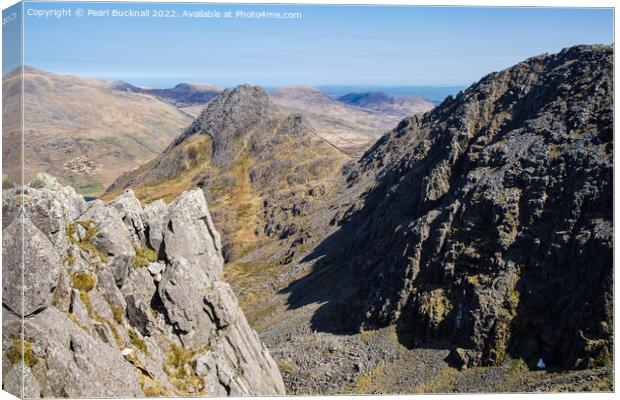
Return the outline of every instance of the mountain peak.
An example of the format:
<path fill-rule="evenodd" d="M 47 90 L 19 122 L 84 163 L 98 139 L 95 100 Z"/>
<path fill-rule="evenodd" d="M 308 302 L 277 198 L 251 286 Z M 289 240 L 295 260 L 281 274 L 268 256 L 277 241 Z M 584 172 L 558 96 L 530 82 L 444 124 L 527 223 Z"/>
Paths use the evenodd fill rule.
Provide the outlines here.
<path fill-rule="evenodd" d="M 215 142 L 220 142 L 227 137 L 237 137 L 249 132 L 251 127 L 262 124 L 267 119 L 274 116 L 276 109 L 269 99 L 267 92 L 261 87 L 244 84 L 231 89 L 227 89 L 219 96 L 210 101 L 202 112 L 185 132 L 172 143 L 170 147 L 178 145 L 191 135 L 198 134 L 206 134 L 212 136 Z"/>
<path fill-rule="evenodd" d="M 119 178 L 108 190 L 108 196 L 128 187 L 135 187 L 137 192 L 148 198 L 172 198 L 183 189 L 198 186 L 204 190 L 213 205 L 214 218 L 223 233 L 226 260 L 233 260 L 244 247 L 266 236 L 271 239 L 284 227 L 276 222 L 271 229 L 261 229 L 260 225 L 253 225 L 255 221 L 260 222 L 281 217 L 263 214 L 263 197 L 267 198 L 274 192 L 286 193 L 290 191 L 304 193 L 310 189 L 310 182 L 320 185 L 331 185 L 340 178 L 340 166 L 349 158 L 318 136 L 311 122 L 303 115 L 285 112 L 272 103 L 266 91 L 259 86 L 241 85 L 232 89 L 228 89 L 211 101 L 185 132 L 166 149 L 163 154 L 146 165 Z M 154 192 L 146 187 L 157 188 Z"/>
<path fill-rule="evenodd" d="M 234 104 L 244 105 L 257 104 L 261 103 L 266 106 L 269 101 L 269 97 L 265 89 L 259 86 L 254 86 L 247 84 L 243 84 L 231 89 L 227 89 L 222 93 L 223 104 L 233 105 Z"/>

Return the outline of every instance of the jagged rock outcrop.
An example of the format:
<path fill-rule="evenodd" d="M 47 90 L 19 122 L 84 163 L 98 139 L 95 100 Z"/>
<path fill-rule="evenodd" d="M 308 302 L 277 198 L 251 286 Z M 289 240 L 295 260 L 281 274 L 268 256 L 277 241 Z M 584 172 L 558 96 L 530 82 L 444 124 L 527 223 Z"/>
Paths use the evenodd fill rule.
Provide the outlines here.
<path fill-rule="evenodd" d="M 339 195 L 332 224 L 340 227 L 309 255 L 320 259 L 317 267 L 341 265 L 334 274 L 350 277 L 355 293 L 334 307 L 350 326 L 361 330 L 396 323 L 402 340 L 413 345 L 439 341 L 453 347 L 452 360 L 462 367 L 501 362 L 508 351 L 534 363 L 541 358 L 549 366 L 580 369 L 609 363 L 612 356 L 613 332 L 612 308 L 613 248 L 613 49 L 609 46 L 577 46 L 553 55 L 538 56 L 488 76 L 426 114 L 403 120 L 398 127 L 378 141 L 356 164 L 347 166 L 346 187 Z M 310 290 L 301 283 L 293 291 Z"/>
<path fill-rule="evenodd" d="M 349 158 L 317 135 L 305 116 L 297 114 L 285 114 L 273 103 L 265 90 L 258 86 L 240 85 L 223 93 L 209 102 L 203 111 L 187 129 L 171 143 L 163 154 L 135 171 L 129 171 L 117 179 L 104 197 L 111 198 L 120 194 L 126 188 L 132 188 L 141 200 L 172 199 L 182 191 L 200 186 L 205 192 L 215 224 L 222 235 L 223 256 L 229 261 L 238 258 L 270 237 L 266 232 L 284 229 L 281 222 L 265 221 L 261 216 L 276 211 L 280 204 L 265 201 L 276 196 L 283 198 L 307 192 L 312 185 L 321 182 L 328 186 L 331 179 L 340 175 L 340 166 Z M 155 241 L 161 240 L 155 235 Z"/>
<path fill-rule="evenodd" d="M 52 177 L 41 175 L 30 185 L 3 190 L 4 229 L 3 236 L 3 388 L 19 396 L 38 397 L 127 397 L 193 395 L 275 395 L 284 393 L 283 383 L 277 366 L 246 320 L 231 289 L 221 278 L 223 260 L 219 235 L 213 225 L 204 195 L 200 189 L 184 192 L 168 206 L 159 201 L 144 208 L 130 190 L 108 203 L 98 200 L 88 204 L 69 187 L 62 187 Z M 24 273 L 24 295 L 22 304 L 22 269 Z M 18 210 L 22 194 L 24 201 L 23 211 Z M 24 236 L 24 253 L 21 257 L 22 232 Z M 21 386 L 22 374 L 27 386 Z"/>

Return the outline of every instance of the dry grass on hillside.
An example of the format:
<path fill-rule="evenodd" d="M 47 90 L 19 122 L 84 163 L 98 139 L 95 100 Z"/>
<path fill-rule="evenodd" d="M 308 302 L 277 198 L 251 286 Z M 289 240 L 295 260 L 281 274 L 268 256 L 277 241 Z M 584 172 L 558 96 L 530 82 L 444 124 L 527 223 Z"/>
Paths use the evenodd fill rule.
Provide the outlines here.
<path fill-rule="evenodd" d="M 26 67 L 24 75 L 24 131 L 26 135 L 25 148 L 25 178 L 28 182 L 36 173 L 44 171 L 57 176 L 63 184 L 70 184 L 78 189 L 90 187 L 102 191 L 123 172 L 137 167 L 160 153 L 191 121 L 191 117 L 169 104 L 148 95 L 118 91 L 113 88 L 114 82 L 101 81 L 70 76 L 60 76 Z M 22 83 L 18 74 L 5 76 L 3 93 L 5 124 L 3 143 L 4 173 L 14 177 L 19 173 L 19 153 L 15 150 L 21 138 L 11 133 L 21 131 L 17 118 L 21 100 L 17 88 Z M 87 167 L 92 163 L 94 168 Z"/>

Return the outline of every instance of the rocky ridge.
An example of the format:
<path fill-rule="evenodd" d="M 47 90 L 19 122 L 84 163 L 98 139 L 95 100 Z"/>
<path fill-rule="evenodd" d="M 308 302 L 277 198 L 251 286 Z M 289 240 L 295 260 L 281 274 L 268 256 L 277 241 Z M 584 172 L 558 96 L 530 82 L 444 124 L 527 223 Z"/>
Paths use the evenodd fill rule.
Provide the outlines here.
<path fill-rule="evenodd" d="M 322 303 L 332 321 L 341 321 L 345 329 L 356 331 L 396 325 L 400 340 L 407 346 L 437 346 L 451 348 L 450 362 L 460 367 L 501 364 L 508 354 L 525 359 L 534 369 L 538 360 L 559 368 L 590 368 L 611 363 L 613 332 L 612 267 L 613 236 L 612 218 L 613 124 L 613 49 L 608 46 L 577 46 L 553 55 L 534 57 L 501 72 L 493 73 L 426 114 L 405 119 L 347 169 L 342 190 L 329 227 L 319 226 L 315 229 L 329 234 L 301 259 L 305 262 L 315 260 L 314 272 L 287 288 L 293 309 L 311 301 Z M 338 295 L 306 295 L 317 281 L 339 288 Z M 328 321 L 314 314 L 315 329 L 324 329 Z"/>
<path fill-rule="evenodd" d="M 613 139 L 612 64 L 613 50 L 608 46 L 578 46 L 554 55 L 538 56 L 487 77 L 425 115 L 406 118 L 354 163 L 333 156 L 334 149 L 318 138 L 303 116 L 282 114 L 261 89 L 244 86 L 225 92 L 157 159 L 119 179 L 106 197 L 112 202 L 127 187 L 133 187 L 140 199 L 150 203 L 139 214 L 145 229 L 128 230 L 135 241 L 148 232 L 146 247 L 158 250 L 158 259 L 185 272 L 185 266 L 167 255 L 166 234 L 150 226 L 166 226 L 157 212 L 189 188 L 202 186 L 218 229 L 228 229 L 228 245 L 252 238 L 240 253 L 224 248 L 230 262 L 224 271 L 250 321 L 279 364 L 288 393 L 401 393 L 443 391 L 514 391 L 612 387 L 610 364 L 613 341 L 612 252 L 613 246 L 612 205 Z M 199 349 L 206 341 L 189 333 L 194 325 L 209 322 L 204 316 L 189 319 L 172 309 L 179 342 Z M 157 311 L 175 302 L 192 311 L 195 304 L 181 299 L 173 284 L 154 306 Z M 123 288 L 123 260 L 108 261 L 113 281 Z M 197 232 L 191 229 L 178 237 L 173 223 L 170 243 L 190 243 Z M 133 301 L 126 300 L 127 318 L 142 319 Z M 325 154 L 325 168 L 308 175 L 313 162 Z M 24 303 L 31 311 L 45 306 L 38 300 Z M 198 246 L 185 254 L 189 259 L 200 258 Z M 140 334 L 151 329 L 147 321 L 136 328 Z M 33 293 L 45 293 L 51 278 Z M 152 269 L 153 280 L 159 280 L 159 267 Z M 542 358 L 550 371 L 535 366 Z M 563 372 L 575 368 L 592 368 L 586 371 Z M 208 265 L 222 265 L 214 258 Z M 307 170 L 292 167 L 301 163 Z"/>
<path fill-rule="evenodd" d="M 318 136 L 302 114 L 284 114 L 271 100 L 264 88 L 241 85 L 212 100 L 190 126 L 170 144 L 163 154 L 140 168 L 122 175 L 108 190 L 105 198 L 111 198 L 126 188 L 132 188 L 144 203 L 159 199 L 168 201 L 184 190 L 199 186 L 204 190 L 217 227 L 223 236 L 224 255 L 227 260 L 237 259 L 249 250 L 264 246 L 265 242 L 286 234 L 286 229 L 299 231 L 299 227 L 290 227 L 286 219 L 292 211 L 292 200 L 309 203 L 325 196 L 332 189 L 334 177 L 339 177 L 341 165 L 349 159 L 346 155 Z"/>
<path fill-rule="evenodd" d="M 275 395 L 284 393 L 283 383 L 277 366 L 244 317 L 230 288 L 221 278 L 223 260 L 219 235 L 214 227 L 202 190 L 185 191 L 167 206 L 160 200 L 143 207 L 130 189 L 107 203 L 99 200 L 87 204 L 71 187 L 64 187 L 48 175 L 38 175 L 31 185 L 3 190 L 3 389 L 23 397 L 121 397 L 199 395 Z M 21 258 L 22 231 L 24 252 Z"/>

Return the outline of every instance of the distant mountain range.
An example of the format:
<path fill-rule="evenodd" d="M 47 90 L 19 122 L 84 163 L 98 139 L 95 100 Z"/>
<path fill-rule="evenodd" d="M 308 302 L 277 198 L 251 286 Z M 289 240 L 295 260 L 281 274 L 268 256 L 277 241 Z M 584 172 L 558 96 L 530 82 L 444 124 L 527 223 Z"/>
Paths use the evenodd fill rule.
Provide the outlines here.
<path fill-rule="evenodd" d="M 188 107 L 201 104 L 206 104 L 213 98 L 220 94 L 225 89 L 215 85 L 201 84 L 194 84 L 182 83 L 178 84 L 172 88 L 146 88 L 135 86 L 125 82 L 122 82 L 114 86 L 114 89 L 134 93 L 150 94 L 165 101 L 169 102 L 177 107 Z"/>
<path fill-rule="evenodd" d="M 283 111 L 293 113 L 300 113 L 305 116 L 318 135 L 348 153 L 354 155 L 358 155 L 366 149 L 368 145 L 390 129 L 406 116 L 411 114 L 411 110 L 404 112 L 390 108 L 384 109 L 360 106 L 328 96 L 319 89 L 301 85 L 295 85 L 271 90 L 270 96 L 273 100 Z M 428 110 L 433 107 L 431 103 L 421 100 L 419 108 Z"/>
<path fill-rule="evenodd" d="M 26 66 L 24 74 L 24 128 L 28 135 L 25 145 L 25 178 L 30 181 L 36 172 L 44 171 L 57 176 L 62 184 L 70 184 L 84 193 L 100 193 L 123 172 L 140 166 L 145 162 L 155 157 L 197 117 L 211 100 L 221 95 L 224 89 L 215 85 L 181 83 L 171 88 L 139 87 L 123 81 L 107 81 L 59 75 Z M 398 123 L 401 119 L 418 111 L 433 108 L 431 103 L 419 97 L 400 97 L 393 101 L 386 95 L 388 102 L 371 104 L 367 101 L 359 105 L 329 97 L 316 88 L 301 86 L 291 86 L 272 91 L 270 97 L 286 112 L 303 114 L 309 125 L 317 135 L 350 154 L 359 155 L 375 140 Z M 18 70 L 3 77 L 4 87 L 3 94 L 5 123 L 4 174 L 11 180 L 17 180 L 20 164 L 18 148 L 21 140 L 19 113 L 21 84 Z"/>
<path fill-rule="evenodd" d="M 344 96 L 350 93 L 357 93 L 380 92 L 390 96 L 417 96 L 426 99 L 436 105 L 440 103 L 447 97 L 451 95 L 454 96 L 460 91 L 464 90 L 467 86 L 463 85 L 445 86 L 356 86 L 323 85 L 325 86 L 316 86 L 327 95 L 335 98 Z"/>
<path fill-rule="evenodd" d="M 425 112 L 434 107 L 433 103 L 419 96 L 391 96 L 381 92 L 369 92 L 359 93 L 355 92 L 336 98 L 342 102 L 382 113 L 395 115 L 401 119 L 421 112 Z"/>

